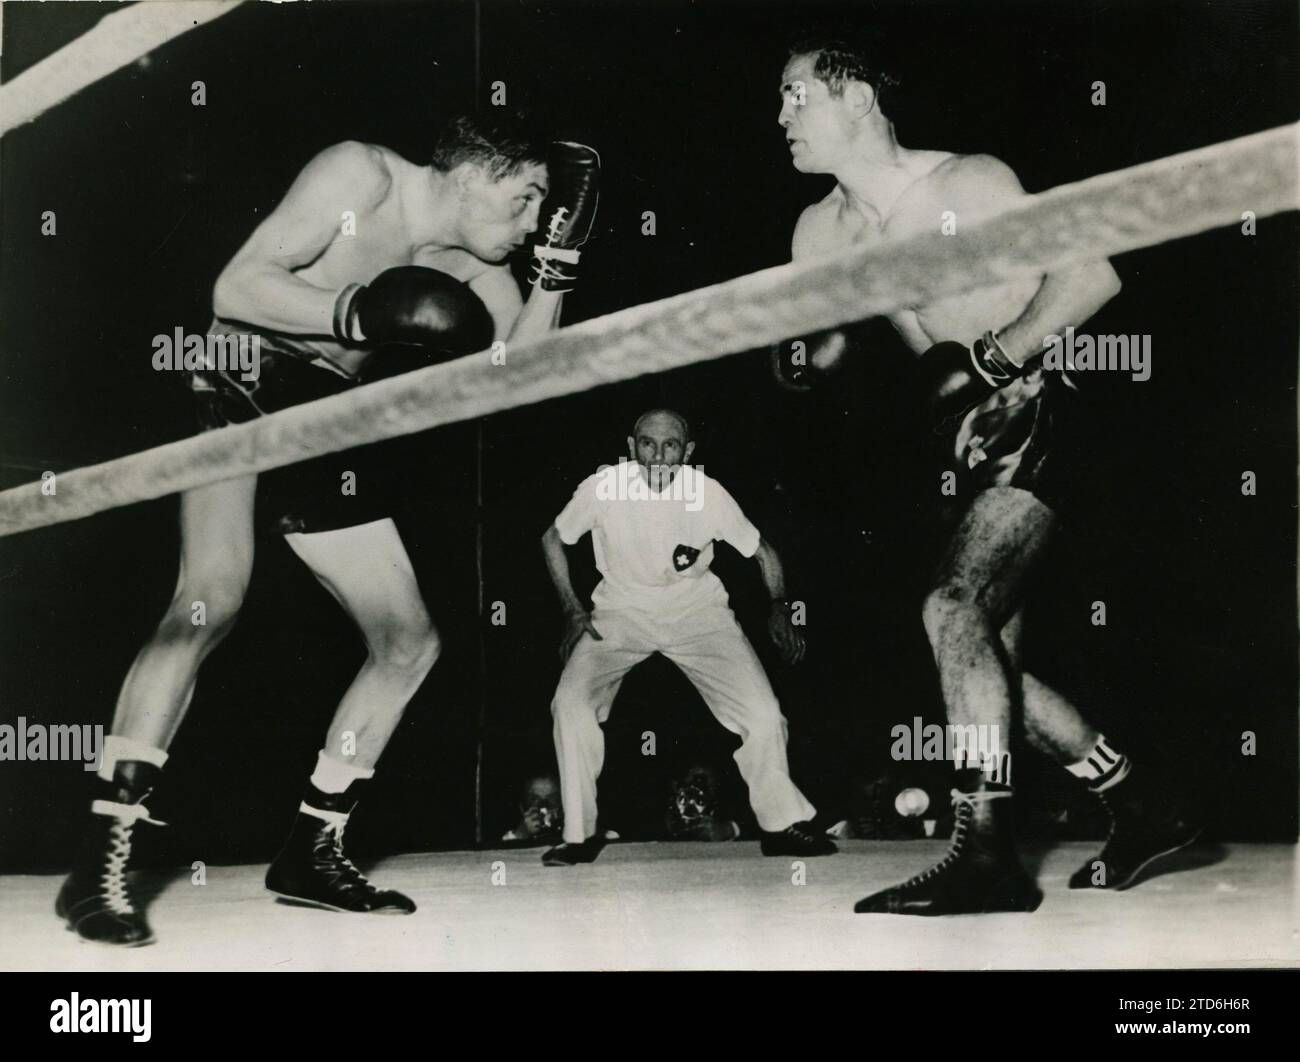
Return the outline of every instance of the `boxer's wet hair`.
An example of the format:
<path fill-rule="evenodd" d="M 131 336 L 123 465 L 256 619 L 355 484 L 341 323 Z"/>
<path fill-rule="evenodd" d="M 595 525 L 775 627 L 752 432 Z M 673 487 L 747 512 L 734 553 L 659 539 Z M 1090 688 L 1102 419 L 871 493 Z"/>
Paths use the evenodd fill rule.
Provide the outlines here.
<path fill-rule="evenodd" d="M 485 117 L 462 115 L 447 123 L 434 143 L 431 162 L 434 168 L 444 173 L 464 163 L 480 165 L 495 181 L 514 175 L 523 165 L 546 162 L 549 144 L 533 121 L 524 111 L 493 107 Z"/>
<path fill-rule="evenodd" d="M 675 419 L 681 427 L 683 434 L 683 443 L 688 443 L 692 441 L 690 422 L 680 413 L 672 409 L 661 407 L 648 410 L 639 416 L 634 425 L 632 435 L 633 439 L 638 439 L 640 435 L 640 429 L 645 422 L 652 417 L 661 415 Z"/>
<path fill-rule="evenodd" d="M 800 57 L 809 57 L 814 59 L 814 76 L 828 86 L 829 93 L 836 98 L 842 97 L 847 81 L 854 80 L 870 85 L 882 111 L 901 82 L 887 58 L 887 46 L 883 37 L 866 31 L 845 29 L 838 27 L 820 27 L 803 31 L 791 39 L 787 51 L 787 61 Z"/>

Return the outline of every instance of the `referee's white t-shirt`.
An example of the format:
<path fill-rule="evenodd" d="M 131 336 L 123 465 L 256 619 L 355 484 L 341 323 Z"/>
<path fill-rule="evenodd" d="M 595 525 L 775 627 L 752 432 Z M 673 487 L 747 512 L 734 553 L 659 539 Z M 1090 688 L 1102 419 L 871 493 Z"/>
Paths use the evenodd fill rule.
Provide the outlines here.
<path fill-rule="evenodd" d="M 667 490 L 651 492 L 646 474 L 637 462 L 623 460 L 584 479 L 554 524 L 564 544 L 573 545 L 587 532 L 592 532 L 596 566 L 603 577 L 593 594 L 593 605 L 602 610 L 633 608 L 654 612 L 677 613 L 688 608 L 727 604 L 728 598 L 721 581 L 710 570 L 714 540 L 725 540 L 746 558 L 756 553 L 761 535 L 725 488 L 696 467 L 682 465 Z"/>

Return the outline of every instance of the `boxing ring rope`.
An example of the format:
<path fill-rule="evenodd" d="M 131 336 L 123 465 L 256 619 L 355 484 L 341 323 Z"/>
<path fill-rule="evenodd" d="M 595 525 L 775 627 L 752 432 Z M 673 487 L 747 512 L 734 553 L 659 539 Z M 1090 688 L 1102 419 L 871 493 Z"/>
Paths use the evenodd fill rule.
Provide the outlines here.
<path fill-rule="evenodd" d="M 165 42 L 233 10 L 243 0 L 154 0 L 140 3 L 105 16 L 93 28 L 0 87 L 0 134 L 22 125 L 96 81 L 148 53 Z"/>
<path fill-rule="evenodd" d="M 1242 222 L 1246 210 L 1261 218 L 1300 207 L 1299 122 L 1069 184 L 1026 198 L 1005 212 L 959 229 L 960 236 L 930 233 L 829 258 L 788 264 L 581 322 L 504 351 L 504 362 L 489 351 L 408 373 L 256 419 L 57 475 L 54 494 L 45 494 L 37 481 L 0 493 L 0 537 L 334 452 L 733 354 L 789 338 L 984 287 Z"/>

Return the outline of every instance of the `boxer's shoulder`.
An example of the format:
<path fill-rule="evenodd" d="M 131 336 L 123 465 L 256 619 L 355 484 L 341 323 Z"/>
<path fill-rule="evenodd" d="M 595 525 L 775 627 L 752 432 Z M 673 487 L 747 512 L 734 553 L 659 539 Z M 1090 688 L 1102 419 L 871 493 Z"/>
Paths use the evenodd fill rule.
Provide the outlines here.
<path fill-rule="evenodd" d="M 995 210 L 1009 199 L 1023 196 L 1023 189 L 1013 170 L 1004 162 L 994 156 L 986 154 L 961 155 L 927 151 L 926 155 L 943 157 L 920 160 L 920 176 L 900 199 L 898 206 L 900 212 L 939 206 L 946 210 L 969 211 L 985 208 Z"/>
<path fill-rule="evenodd" d="M 303 172 L 349 186 L 354 192 L 373 198 L 386 196 L 393 185 L 400 158 L 388 149 L 358 141 L 343 141 L 322 150 L 310 161 Z"/>
<path fill-rule="evenodd" d="M 837 185 L 827 196 L 805 208 L 797 219 L 792 237 L 792 259 L 797 259 L 825 255 L 835 244 L 850 242 L 845 233 L 844 216 L 845 199 L 842 189 Z"/>

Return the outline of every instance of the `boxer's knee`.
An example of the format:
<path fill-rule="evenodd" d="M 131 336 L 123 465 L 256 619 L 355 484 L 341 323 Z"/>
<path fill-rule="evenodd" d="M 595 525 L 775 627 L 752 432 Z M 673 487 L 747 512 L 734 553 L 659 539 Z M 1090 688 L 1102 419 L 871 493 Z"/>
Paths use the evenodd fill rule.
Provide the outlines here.
<path fill-rule="evenodd" d="M 936 648 L 954 639 L 986 629 L 991 621 L 979 603 L 974 592 L 957 584 L 945 584 L 934 589 L 927 595 L 922 607 L 922 621 L 931 645 Z"/>
<path fill-rule="evenodd" d="M 171 600 L 157 630 L 157 640 L 168 643 L 184 643 L 207 649 L 215 647 L 234 627 L 243 603 L 247 583 L 235 580 L 205 582 L 199 581 L 182 583 Z"/>
<path fill-rule="evenodd" d="M 372 663 L 382 668 L 421 679 L 431 670 L 441 653 L 441 642 L 437 630 L 426 616 L 374 624 L 365 634 Z"/>

